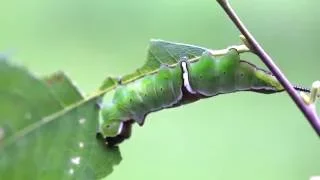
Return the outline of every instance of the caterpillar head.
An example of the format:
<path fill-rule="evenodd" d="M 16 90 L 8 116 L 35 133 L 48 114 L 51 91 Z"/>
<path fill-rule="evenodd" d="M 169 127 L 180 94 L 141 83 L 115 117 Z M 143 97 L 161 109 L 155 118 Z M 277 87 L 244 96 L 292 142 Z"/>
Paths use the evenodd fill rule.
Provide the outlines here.
<path fill-rule="evenodd" d="M 119 115 L 118 111 L 112 111 L 112 107 L 104 107 L 100 112 L 99 127 L 98 131 L 97 136 L 98 137 L 104 141 L 106 145 L 112 146 L 116 145 L 120 143 L 124 140 L 130 137 L 131 133 L 131 128 L 133 121 L 131 120 L 125 120 Z"/>
<path fill-rule="evenodd" d="M 131 120 L 127 120 L 129 121 L 114 121 L 106 123 L 100 126 L 99 133 L 98 131 L 97 136 L 99 139 L 103 139 L 106 145 L 110 146 L 114 146 L 120 143 L 126 139 L 128 139 L 131 135 L 132 123 L 134 122 Z"/>
<path fill-rule="evenodd" d="M 104 137 L 113 137 L 117 135 L 121 132 L 123 127 L 123 123 L 121 121 L 109 119 L 108 120 L 104 122 L 100 125 L 100 129 L 99 130 Z"/>

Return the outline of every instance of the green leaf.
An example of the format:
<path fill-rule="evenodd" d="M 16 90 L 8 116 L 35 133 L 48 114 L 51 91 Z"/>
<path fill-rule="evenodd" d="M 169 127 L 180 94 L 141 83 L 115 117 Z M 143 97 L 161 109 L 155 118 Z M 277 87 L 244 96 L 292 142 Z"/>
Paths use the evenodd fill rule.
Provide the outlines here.
<path fill-rule="evenodd" d="M 209 49 L 193 45 L 172 42 L 160 40 L 151 40 L 149 47 L 147 58 L 147 62 L 145 64 L 141 69 L 142 70 L 153 71 L 157 69 L 163 64 L 170 65 L 178 63 L 182 57 L 186 57 L 190 59 L 201 56 L 203 52 L 204 52 Z"/>
<path fill-rule="evenodd" d="M 55 73 L 50 76 L 46 77 L 43 79 L 52 92 L 56 97 L 64 106 L 65 107 L 72 104 L 80 101 L 83 100 L 83 96 L 79 91 L 76 86 L 64 73 L 59 71 Z"/>
<path fill-rule="evenodd" d="M 162 40 L 151 40 L 150 43 L 147 56 L 147 61 L 142 67 L 137 69 L 134 73 L 126 75 L 121 79 L 122 83 L 126 84 L 127 83 L 154 72 L 158 70 L 162 65 L 173 65 L 178 63 L 182 57 L 187 57 L 188 59 L 192 59 L 200 57 L 203 53 L 209 49 L 193 45 L 178 43 L 171 42 Z"/>
<path fill-rule="evenodd" d="M 23 67 L 18 67 L 13 65 L 3 57 L 0 57 L 0 117 L 1 127 L 4 127 L 5 129 L 6 138 L 10 137 L 14 132 L 19 131 L 25 127 L 37 121 L 41 118 L 47 115 L 57 112 L 63 108 L 62 104 L 58 101 L 52 93 L 47 87 L 41 80 L 36 78 L 32 75 Z"/>
<path fill-rule="evenodd" d="M 101 94 L 95 94 L 95 95 L 84 99 L 79 92 L 67 77 L 63 74 L 59 73 L 45 80 L 39 79 L 30 73 L 24 68 L 13 64 L 3 57 L 0 57 L 0 155 L 0 179 L 93 179 L 102 178 L 111 173 L 114 165 L 119 164 L 121 160 L 121 156 L 118 148 L 107 148 L 102 142 L 96 139 L 96 129 L 98 125 L 99 111 L 96 103 Z"/>

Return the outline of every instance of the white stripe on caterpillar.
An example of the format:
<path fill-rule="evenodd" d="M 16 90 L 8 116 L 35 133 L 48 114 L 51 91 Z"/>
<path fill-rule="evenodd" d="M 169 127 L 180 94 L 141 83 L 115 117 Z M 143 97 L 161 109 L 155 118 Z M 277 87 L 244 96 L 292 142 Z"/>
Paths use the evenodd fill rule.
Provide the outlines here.
<path fill-rule="evenodd" d="M 190 84 L 189 77 L 189 75 L 187 67 L 187 63 L 184 61 L 182 61 L 181 64 L 183 72 L 183 78 L 184 86 L 187 90 L 188 92 L 192 94 L 196 94 L 196 93 L 192 88 Z"/>
<path fill-rule="evenodd" d="M 118 135 L 122 132 L 124 124 L 123 126 L 123 122 L 121 122 L 118 130 L 117 135 Z"/>

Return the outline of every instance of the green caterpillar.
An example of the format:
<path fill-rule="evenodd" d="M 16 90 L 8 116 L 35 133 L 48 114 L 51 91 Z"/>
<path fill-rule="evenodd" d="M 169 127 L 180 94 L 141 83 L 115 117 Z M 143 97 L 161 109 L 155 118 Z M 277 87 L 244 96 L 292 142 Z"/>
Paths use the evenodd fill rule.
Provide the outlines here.
<path fill-rule="evenodd" d="M 135 72 L 118 79 L 114 78 L 108 78 L 100 89 L 110 88 L 114 90 L 113 98 L 102 107 L 100 120 L 98 134 L 102 136 L 106 143 L 110 145 L 115 145 L 130 137 L 132 123 L 136 122 L 141 126 L 143 125 L 145 118 L 148 113 L 158 111 L 162 109 L 176 107 L 196 101 L 200 99 L 238 91 L 250 91 L 262 93 L 274 93 L 283 91 L 284 89 L 275 77 L 270 73 L 265 70 L 261 69 L 250 63 L 241 59 L 237 49 L 231 48 L 222 56 L 214 56 L 209 49 L 204 48 L 191 45 L 175 43 L 158 40 L 153 40 L 150 45 L 147 63 Z M 298 91 L 308 91 L 307 89 L 295 87 Z"/>

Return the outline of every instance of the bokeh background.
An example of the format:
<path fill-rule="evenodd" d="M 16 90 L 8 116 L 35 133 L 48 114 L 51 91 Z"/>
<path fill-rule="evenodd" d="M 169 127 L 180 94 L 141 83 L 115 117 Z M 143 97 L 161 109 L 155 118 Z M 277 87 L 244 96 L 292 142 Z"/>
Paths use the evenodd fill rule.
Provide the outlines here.
<path fill-rule="evenodd" d="M 315 175 L 320 175 L 320 141 L 302 114 L 293 103 L 286 93 L 274 95 L 264 95 L 244 92 L 227 95 L 223 95 L 208 99 L 176 109 L 171 109 L 151 114 L 142 128 L 134 126 L 132 139 L 120 145 L 123 160 L 106 179 L 110 180 L 139 179 L 187 179 L 210 179 L 229 180 L 234 179 L 287 180 L 305 180 Z M 61 70 L 67 73 L 85 93 L 93 92 L 108 75 L 116 76 L 125 74 L 133 71 L 144 63 L 149 39 L 156 38 L 199 45 L 212 48 L 220 48 L 239 43 L 238 32 L 234 26 L 214 0 L 92 0 L 2 0 L 0 4 L 0 51 L 11 54 L 13 60 L 28 67 L 32 71 L 41 76 Z M 231 0 L 232 4 L 250 30 L 266 49 L 290 80 L 299 84 L 310 86 L 313 81 L 320 78 L 319 44 L 320 40 L 320 1 L 316 0 L 301 1 L 283 0 Z M 261 65 L 263 64 L 253 55 L 244 55 L 243 58 Z"/>

